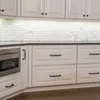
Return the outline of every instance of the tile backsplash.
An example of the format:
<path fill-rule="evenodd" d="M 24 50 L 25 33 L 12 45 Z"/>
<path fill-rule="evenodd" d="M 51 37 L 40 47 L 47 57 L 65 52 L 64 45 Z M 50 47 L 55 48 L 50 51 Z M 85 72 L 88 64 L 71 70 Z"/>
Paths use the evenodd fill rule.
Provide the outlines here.
<path fill-rule="evenodd" d="M 66 22 L 62 21 L 61 22 L 59 21 L 55 21 L 33 20 L 14 20 L 0 19 L 0 41 L 10 41 L 8 40 L 16 41 L 20 41 L 24 40 L 26 41 L 31 40 L 29 41 L 36 40 L 42 40 L 55 39 L 53 40 L 58 39 L 58 40 L 61 39 L 87 39 L 85 38 L 92 39 L 100 39 L 100 23 L 98 22 L 79 22 L 73 21 L 75 22 L 64 21 Z"/>

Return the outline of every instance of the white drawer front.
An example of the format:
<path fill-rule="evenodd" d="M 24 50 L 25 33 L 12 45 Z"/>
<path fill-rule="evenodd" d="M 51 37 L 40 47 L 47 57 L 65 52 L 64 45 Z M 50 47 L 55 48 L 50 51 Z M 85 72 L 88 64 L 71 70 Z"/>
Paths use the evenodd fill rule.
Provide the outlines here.
<path fill-rule="evenodd" d="M 77 78 L 77 82 L 79 83 L 92 82 L 100 82 L 100 64 L 90 64 L 86 65 L 78 65 Z"/>
<path fill-rule="evenodd" d="M 82 46 L 78 46 L 78 63 L 100 63 L 100 45 L 84 45 Z"/>
<path fill-rule="evenodd" d="M 76 62 L 76 46 L 34 46 L 33 49 L 33 61 L 34 59 L 33 65 L 45 65 L 60 64 L 75 64 Z"/>
<path fill-rule="evenodd" d="M 52 85 L 56 85 L 71 84 L 76 83 L 76 66 L 74 65 L 71 65 L 67 66 L 56 66 L 42 67 L 44 66 L 40 67 L 33 67 L 33 71 L 32 82 L 33 86 L 41 86 Z"/>
<path fill-rule="evenodd" d="M 11 94 L 20 90 L 21 88 L 21 82 L 20 77 L 16 79 L 9 80 L 6 82 L 0 84 L 0 98 Z"/>

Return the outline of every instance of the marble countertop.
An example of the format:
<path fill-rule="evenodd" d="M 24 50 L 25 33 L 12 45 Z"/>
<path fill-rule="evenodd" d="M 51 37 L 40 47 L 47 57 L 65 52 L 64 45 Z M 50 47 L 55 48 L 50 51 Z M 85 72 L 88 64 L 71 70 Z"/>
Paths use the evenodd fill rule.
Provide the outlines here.
<path fill-rule="evenodd" d="M 38 34 L 40 35 L 34 34 L 24 34 L 22 38 L 21 36 L 23 35 L 19 36 L 21 35 L 16 36 L 16 34 L 14 37 L 5 39 L 6 38 L 2 38 L 0 39 L 0 43 L 1 47 L 3 45 L 7 45 L 22 44 L 30 44 L 34 43 L 32 44 L 36 43 L 34 44 L 39 43 L 37 44 L 46 43 L 63 43 L 61 44 L 66 43 L 100 43 L 100 34 L 92 33 L 87 34 L 85 33 L 81 33 L 77 32 L 79 33 L 72 33 L 64 34 L 66 33 L 59 34 L 55 33 L 57 34 L 43 34 L 45 35 L 41 34 L 42 35 Z"/>

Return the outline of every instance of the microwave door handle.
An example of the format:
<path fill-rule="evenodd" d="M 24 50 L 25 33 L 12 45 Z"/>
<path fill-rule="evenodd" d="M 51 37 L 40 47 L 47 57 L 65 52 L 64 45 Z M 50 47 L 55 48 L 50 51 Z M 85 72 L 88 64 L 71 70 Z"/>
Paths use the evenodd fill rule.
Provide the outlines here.
<path fill-rule="evenodd" d="M 24 60 L 26 59 L 26 50 L 25 49 L 21 50 L 24 52 L 24 57 L 21 59 Z"/>

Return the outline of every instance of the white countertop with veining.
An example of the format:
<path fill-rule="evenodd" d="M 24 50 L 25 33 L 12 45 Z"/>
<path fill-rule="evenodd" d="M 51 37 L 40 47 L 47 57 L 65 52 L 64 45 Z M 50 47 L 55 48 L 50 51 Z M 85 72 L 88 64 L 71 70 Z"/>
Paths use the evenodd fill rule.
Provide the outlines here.
<path fill-rule="evenodd" d="M 22 33 L 21 36 L 19 35 L 16 36 L 16 35 L 11 38 L 7 38 L 6 40 L 2 38 L 0 41 L 0 45 L 5 45 L 14 44 L 18 44 L 33 43 L 100 43 L 100 34 L 92 33 L 87 33 L 89 34 L 83 33 L 79 33 L 80 32 L 76 33 L 70 33 L 64 34 L 66 33 L 56 34 L 51 34 L 53 33 L 49 34 L 40 34 L 42 35 L 38 34 L 40 35 L 32 34 L 24 34 L 22 38 Z"/>

